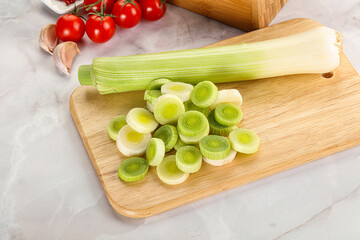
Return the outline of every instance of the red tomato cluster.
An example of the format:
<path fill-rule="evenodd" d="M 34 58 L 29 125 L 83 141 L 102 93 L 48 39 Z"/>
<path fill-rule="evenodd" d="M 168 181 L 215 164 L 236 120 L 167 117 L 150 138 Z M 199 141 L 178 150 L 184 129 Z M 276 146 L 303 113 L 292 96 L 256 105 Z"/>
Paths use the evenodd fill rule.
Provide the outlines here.
<path fill-rule="evenodd" d="M 84 9 L 90 15 L 85 24 L 81 18 L 77 16 L 77 10 L 72 14 L 63 14 L 58 20 L 56 24 L 56 33 L 61 41 L 72 41 L 76 42 L 80 41 L 85 33 L 86 32 L 89 38 L 96 43 L 104 43 L 111 39 L 115 33 L 116 27 L 115 23 L 122 28 L 131 28 L 137 25 L 140 21 L 141 17 L 150 21 L 154 21 L 162 18 L 166 10 L 165 0 L 88 0 L 84 0 Z"/>

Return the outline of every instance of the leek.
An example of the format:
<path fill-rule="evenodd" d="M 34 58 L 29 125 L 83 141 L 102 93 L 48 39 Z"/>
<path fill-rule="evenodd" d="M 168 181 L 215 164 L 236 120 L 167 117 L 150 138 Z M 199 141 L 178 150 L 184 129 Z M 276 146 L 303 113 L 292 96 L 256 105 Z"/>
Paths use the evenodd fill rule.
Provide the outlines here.
<path fill-rule="evenodd" d="M 307 31 L 285 37 L 263 41 L 250 43 L 216 47 L 148 54 L 114 57 L 103 57 L 94 59 L 92 65 L 84 65 L 79 67 L 78 74 L 79 82 L 83 85 L 94 85 L 101 94 L 141 90 L 145 90 L 149 85 L 151 81 L 160 78 L 164 78 L 175 81 L 193 84 L 206 80 L 218 83 L 258 79 L 293 74 L 316 73 L 324 73 L 332 71 L 339 65 L 341 48 L 341 35 L 334 30 L 326 27 L 317 27 Z"/>

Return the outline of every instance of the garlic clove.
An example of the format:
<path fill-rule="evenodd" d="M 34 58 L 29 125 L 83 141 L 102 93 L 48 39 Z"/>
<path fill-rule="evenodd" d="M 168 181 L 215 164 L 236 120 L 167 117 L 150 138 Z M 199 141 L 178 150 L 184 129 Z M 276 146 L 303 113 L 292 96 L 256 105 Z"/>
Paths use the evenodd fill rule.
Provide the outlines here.
<path fill-rule="evenodd" d="M 80 52 L 75 42 L 67 41 L 69 42 L 64 42 L 57 45 L 53 53 L 56 66 L 60 69 L 60 71 L 68 75 L 70 74 L 70 71 L 74 57 Z"/>
<path fill-rule="evenodd" d="M 58 37 L 56 33 L 55 26 L 57 25 L 53 24 L 49 24 L 47 25 L 41 29 L 39 37 L 39 43 L 40 47 L 51 54 L 53 54 L 53 52 L 59 41 Z"/>

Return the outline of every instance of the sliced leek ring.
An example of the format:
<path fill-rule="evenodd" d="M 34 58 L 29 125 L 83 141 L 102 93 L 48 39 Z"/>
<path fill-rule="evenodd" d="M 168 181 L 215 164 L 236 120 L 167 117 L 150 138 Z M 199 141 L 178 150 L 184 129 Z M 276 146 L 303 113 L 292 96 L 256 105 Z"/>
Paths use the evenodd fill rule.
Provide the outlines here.
<path fill-rule="evenodd" d="M 184 114 L 185 110 L 183 103 L 179 97 L 175 95 L 170 94 L 166 94 L 161 96 L 156 100 L 156 102 L 154 108 L 154 114 L 155 118 L 159 123 L 163 125 L 170 124 L 176 124 L 179 117 Z"/>
<path fill-rule="evenodd" d="M 242 96 L 238 90 L 236 89 L 226 89 L 218 91 L 218 95 L 216 101 L 211 104 L 210 109 L 215 109 L 216 106 L 221 103 L 232 103 L 238 107 L 241 107 L 243 100 Z"/>
<path fill-rule="evenodd" d="M 185 135 L 180 132 L 178 133 L 180 138 L 184 143 L 191 144 L 198 144 L 202 138 L 208 136 L 209 132 L 209 126 L 208 126 L 204 129 L 205 130 L 197 135 L 193 136 L 191 136 Z"/>
<path fill-rule="evenodd" d="M 231 144 L 232 148 L 241 153 L 248 154 L 252 154 L 258 151 L 258 150 L 260 143 L 259 137 L 253 132 L 249 130 L 241 128 L 237 128 L 232 131 L 229 135 L 229 140 Z"/>
<path fill-rule="evenodd" d="M 231 150 L 229 141 L 225 137 L 214 135 L 210 135 L 201 139 L 199 144 L 202 155 L 206 158 L 214 160 L 218 160 L 226 158 L 229 154 Z"/>
<path fill-rule="evenodd" d="M 148 110 L 153 113 L 154 111 L 154 107 L 152 103 L 151 105 L 151 103 L 147 101 L 146 104 L 146 106 L 147 110 Z"/>
<path fill-rule="evenodd" d="M 149 142 L 146 151 L 146 158 L 149 163 L 150 166 L 156 166 L 160 164 L 163 159 L 165 155 L 165 145 L 163 141 L 161 139 L 157 138 L 152 138 Z"/>
<path fill-rule="evenodd" d="M 177 167 L 176 163 L 176 159 L 175 155 L 171 155 L 166 157 L 165 157 L 163 161 L 157 167 L 157 174 L 161 181 L 162 181 L 167 184 L 171 185 L 175 185 L 179 184 L 183 182 L 188 178 L 189 174 L 182 171 Z"/>
<path fill-rule="evenodd" d="M 162 85 L 161 89 L 161 93 L 164 94 L 172 94 L 177 96 L 184 102 L 189 100 L 190 99 L 190 95 L 193 89 L 193 85 L 187 83 L 179 82 L 169 82 Z"/>
<path fill-rule="evenodd" d="M 228 136 L 231 131 L 237 127 L 235 126 L 226 126 L 221 124 L 216 121 L 214 113 L 215 113 L 215 110 L 212 110 L 209 114 L 208 118 L 210 129 L 210 133 L 214 135 L 227 136 Z"/>
<path fill-rule="evenodd" d="M 209 129 L 209 123 L 206 117 L 201 112 L 195 111 L 188 111 L 183 114 L 178 120 L 178 124 L 177 125 L 178 131 L 184 135 L 189 136 L 194 136 L 204 132 L 208 127 Z"/>
<path fill-rule="evenodd" d="M 166 83 L 171 82 L 171 80 L 164 78 L 160 78 L 162 79 L 156 79 L 150 82 L 150 83 L 147 88 L 149 90 L 160 90 L 162 85 L 164 85 Z"/>
<path fill-rule="evenodd" d="M 179 149 L 176 153 L 176 163 L 179 169 L 187 173 L 194 173 L 200 170 L 202 163 L 202 155 L 199 149 L 193 146 L 184 146 Z"/>
<path fill-rule="evenodd" d="M 202 113 L 206 116 L 204 117 L 208 117 L 210 111 L 209 107 L 205 108 L 200 108 L 198 107 L 189 100 L 189 101 L 184 102 L 185 109 L 186 113 L 188 111 L 192 111 L 192 110 L 201 112 Z"/>
<path fill-rule="evenodd" d="M 215 120 L 219 123 L 226 126 L 234 126 L 238 124 L 239 124 L 242 119 L 243 114 L 240 108 L 235 105 L 231 103 L 221 103 L 216 106 L 214 116 L 215 116 Z"/>
<path fill-rule="evenodd" d="M 204 81 L 197 84 L 191 94 L 191 101 L 197 106 L 201 108 L 205 108 L 210 107 L 210 106 L 216 99 L 218 95 L 218 89 L 215 84 L 209 81 Z"/>
<path fill-rule="evenodd" d="M 203 157 L 203 160 L 209 164 L 215 166 L 222 166 L 230 163 L 235 159 L 237 152 L 238 151 L 232 150 L 231 150 L 228 156 L 222 159 L 216 160 L 214 160 Z"/>
<path fill-rule="evenodd" d="M 128 113 L 126 117 L 126 121 L 129 126 L 134 129 L 138 132 L 143 133 L 150 133 L 154 131 L 157 127 L 158 123 L 151 112 L 143 108 L 132 108 Z"/>
<path fill-rule="evenodd" d="M 161 96 L 161 91 L 159 90 L 146 90 L 144 94 L 144 100 L 150 102 L 151 104 L 155 104 L 155 103 L 157 99 L 157 98 Z"/>
<path fill-rule="evenodd" d="M 174 147 L 178 139 L 178 133 L 177 128 L 171 125 L 163 125 L 165 126 L 161 126 L 159 129 L 158 128 L 154 134 L 154 138 L 158 138 L 162 140 L 164 142 L 165 146 L 165 151 L 168 152 Z"/>
<path fill-rule="evenodd" d="M 118 171 L 118 175 L 123 181 L 128 182 L 133 182 L 138 181 L 145 177 L 148 171 L 149 166 L 146 160 L 142 158 L 138 157 L 134 157 L 124 160 L 120 165 Z"/>
<path fill-rule="evenodd" d="M 147 134 L 140 133 L 131 128 L 129 125 L 124 125 L 126 126 L 122 127 L 117 136 L 116 143 L 117 147 L 122 154 L 129 157 L 134 156 L 140 156 L 144 154 L 146 150 L 148 143 L 149 142 L 151 138 L 151 134 L 149 133 L 145 133 Z"/>
<path fill-rule="evenodd" d="M 124 115 L 121 115 L 117 116 L 110 121 L 108 125 L 108 134 L 111 139 L 115 141 L 116 141 L 117 135 L 121 128 L 127 124 L 126 121 L 126 116 Z"/>

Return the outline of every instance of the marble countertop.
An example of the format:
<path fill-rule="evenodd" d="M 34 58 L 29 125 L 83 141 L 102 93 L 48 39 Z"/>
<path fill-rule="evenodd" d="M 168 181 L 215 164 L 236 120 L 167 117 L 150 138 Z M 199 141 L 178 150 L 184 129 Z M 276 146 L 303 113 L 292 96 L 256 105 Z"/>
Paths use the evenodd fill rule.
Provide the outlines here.
<path fill-rule="evenodd" d="M 204 199 L 156 216 L 145 219 L 130 219 L 116 214 L 108 202 L 69 112 L 68 102 L 70 94 L 78 85 L 76 70 L 67 78 L 58 72 L 51 57 L 39 48 L 37 41 L 39 30 L 45 25 L 56 21 L 57 15 L 52 13 L 38 0 L 2 1 L 0 11 L 0 67 L 1 71 L 0 106 L 0 239 L 101 239 L 155 239 L 159 240 L 176 239 L 224 239 L 233 240 L 282 239 L 332 239 L 351 240 L 360 239 L 360 146 L 267 178 Z M 163 19 L 155 23 L 143 22 L 133 29 L 117 31 L 110 44 L 96 45 L 86 37 L 79 47 L 82 52 L 74 61 L 74 69 L 83 64 L 88 64 L 93 57 L 123 55 L 199 47 L 241 34 L 238 30 L 169 4 L 168 11 Z M 358 72 L 360 71 L 360 0 L 290 0 L 271 24 L 298 17 L 311 18 L 336 29 L 344 35 L 344 51 Z"/>

